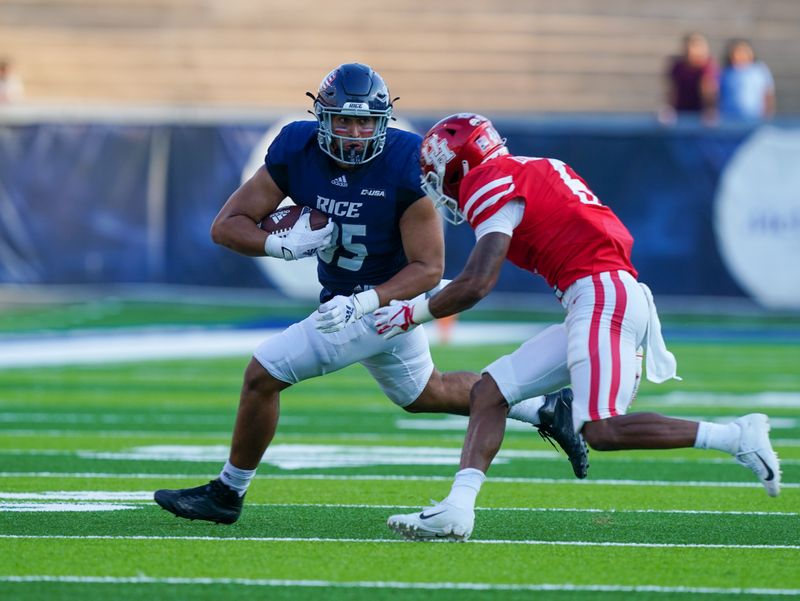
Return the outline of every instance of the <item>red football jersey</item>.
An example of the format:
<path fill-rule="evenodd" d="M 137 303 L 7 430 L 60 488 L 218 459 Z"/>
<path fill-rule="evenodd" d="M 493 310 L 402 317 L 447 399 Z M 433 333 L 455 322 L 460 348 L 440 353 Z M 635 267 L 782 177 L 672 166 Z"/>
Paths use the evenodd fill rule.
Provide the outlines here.
<path fill-rule="evenodd" d="M 608 207 L 602 205 L 583 180 L 567 164 L 555 159 L 523 157 L 507 155 L 490 160 L 466 174 L 460 188 L 459 206 L 473 229 L 496 212 L 511 199 L 520 198 L 525 202 L 524 217 L 513 233 L 507 259 L 519 267 L 542 275 L 550 285 L 564 291 L 577 279 L 605 271 L 624 270 L 636 277 L 637 273 L 630 260 L 633 238 L 627 229 Z"/>

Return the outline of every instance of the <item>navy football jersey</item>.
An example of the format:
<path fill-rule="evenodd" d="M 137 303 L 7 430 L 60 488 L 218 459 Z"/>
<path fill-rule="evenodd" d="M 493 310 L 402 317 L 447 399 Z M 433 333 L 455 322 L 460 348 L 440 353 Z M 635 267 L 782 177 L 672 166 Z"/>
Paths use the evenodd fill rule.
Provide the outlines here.
<path fill-rule="evenodd" d="M 425 194 L 420 187 L 419 152 L 422 138 L 416 134 L 392 128 L 388 129 L 384 149 L 376 158 L 353 169 L 342 169 L 318 147 L 316 121 L 297 121 L 285 126 L 269 147 L 265 161 L 266 167 L 279 188 L 297 204 L 313 207 L 327 214 L 336 225 L 333 248 L 319 255 L 318 276 L 324 289 L 321 294 L 322 302 L 337 294 L 349 295 L 365 286 L 376 286 L 388 280 L 407 264 L 400 233 L 399 220 L 406 209 Z"/>

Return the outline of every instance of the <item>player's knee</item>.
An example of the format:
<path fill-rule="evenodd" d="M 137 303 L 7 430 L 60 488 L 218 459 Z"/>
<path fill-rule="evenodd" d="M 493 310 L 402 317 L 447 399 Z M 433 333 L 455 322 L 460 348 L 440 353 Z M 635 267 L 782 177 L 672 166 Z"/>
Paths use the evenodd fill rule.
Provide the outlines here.
<path fill-rule="evenodd" d="M 606 420 L 599 420 L 585 423 L 582 429 L 582 434 L 586 442 L 593 450 L 600 451 L 608 451 L 616 449 L 616 437 L 613 426 L 609 425 Z"/>
<path fill-rule="evenodd" d="M 440 412 L 447 411 L 446 407 L 442 400 L 446 398 L 444 382 L 442 374 L 434 369 L 425 387 L 416 399 L 411 403 L 402 408 L 407 412 L 417 414 L 421 413 Z"/>
<path fill-rule="evenodd" d="M 403 407 L 404 411 L 414 414 L 427 413 L 436 413 L 447 412 L 446 406 L 442 404 L 441 399 L 431 389 L 427 389 L 416 399 L 411 403 Z"/>
<path fill-rule="evenodd" d="M 255 359 L 251 359 L 245 372 L 241 392 L 241 399 L 246 399 L 257 400 L 266 398 L 288 386 L 288 384 L 279 381 L 269 374 L 263 366 Z"/>
<path fill-rule="evenodd" d="M 416 414 L 429 412 L 429 411 L 422 402 L 418 399 L 406 406 L 402 407 L 403 410 L 409 413 Z"/>
<path fill-rule="evenodd" d="M 478 409 L 498 406 L 503 405 L 507 407 L 508 404 L 502 395 L 493 379 L 487 374 L 483 374 L 480 379 L 472 387 L 470 393 L 470 414 Z"/>

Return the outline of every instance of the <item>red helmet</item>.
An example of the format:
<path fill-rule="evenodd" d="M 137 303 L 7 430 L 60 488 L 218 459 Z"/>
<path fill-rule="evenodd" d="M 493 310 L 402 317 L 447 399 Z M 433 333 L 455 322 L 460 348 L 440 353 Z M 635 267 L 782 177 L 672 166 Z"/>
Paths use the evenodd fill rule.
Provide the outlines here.
<path fill-rule="evenodd" d="M 481 115 L 470 113 L 458 113 L 442 119 L 429 130 L 422 141 L 420 160 L 422 171 L 422 189 L 434 202 L 437 208 L 444 208 L 443 216 L 448 222 L 458 225 L 466 219 L 458 207 L 459 187 L 464 176 L 472 169 L 489 159 L 508 153 L 505 143 L 489 120 Z"/>

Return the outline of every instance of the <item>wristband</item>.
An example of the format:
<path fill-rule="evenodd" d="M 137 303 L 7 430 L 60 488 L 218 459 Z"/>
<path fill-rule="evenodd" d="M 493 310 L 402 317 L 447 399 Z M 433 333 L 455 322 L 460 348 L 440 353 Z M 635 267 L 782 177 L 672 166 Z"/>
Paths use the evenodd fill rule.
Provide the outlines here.
<path fill-rule="evenodd" d="M 370 289 L 354 295 L 354 300 L 358 303 L 361 308 L 361 314 L 365 315 L 373 312 L 380 307 L 380 301 L 378 293 L 375 289 Z"/>
<path fill-rule="evenodd" d="M 266 237 L 264 244 L 264 249 L 267 256 L 289 260 L 293 258 L 292 252 L 284 248 L 282 238 L 276 234 L 271 234 Z"/>
<path fill-rule="evenodd" d="M 278 236 L 273 234 L 269 234 L 265 239 L 264 244 L 265 255 L 275 257 L 278 256 L 282 256 L 282 246 L 279 241 Z"/>
<path fill-rule="evenodd" d="M 420 324 L 425 323 L 435 319 L 429 309 L 429 301 L 426 299 L 413 304 L 412 317 L 413 323 Z"/>

